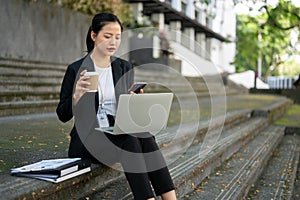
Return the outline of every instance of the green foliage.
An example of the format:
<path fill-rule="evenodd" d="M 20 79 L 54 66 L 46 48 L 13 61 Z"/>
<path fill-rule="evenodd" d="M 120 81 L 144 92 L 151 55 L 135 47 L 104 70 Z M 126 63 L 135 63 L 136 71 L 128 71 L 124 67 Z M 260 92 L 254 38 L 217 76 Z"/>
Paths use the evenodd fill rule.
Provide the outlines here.
<path fill-rule="evenodd" d="M 275 8 L 265 6 L 261 7 L 266 11 L 254 17 L 243 15 L 237 16 L 237 44 L 236 46 L 237 52 L 234 63 L 238 72 L 249 70 L 257 71 L 257 62 L 259 55 L 261 55 L 262 61 L 262 74 L 266 76 L 279 73 L 278 72 L 277 68 L 285 61 L 281 58 L 285 55 L 289 55 L 288 56 L 299 53 L 295 47 L 291 43 L 291 31 L 295 29 L 299 30 L 300 22 L 299 14 L 300 12 L 299 8 L 292 5 L 291 2 L 280 0 L 278 4 Z"/>
<path fill-rule="evenodd" d="M 138 25 L 133 15 L 132 16 L 132 12 L 130 4 L 126 3 L 125 3 L 121 0 L 46 0 L 50 3 L 53 3 L 69 9 L 81 12 L 85 14 L 92 15 L 94 15 L 101 12 L 109 12 L 113 13 L 118 16 L 118 17 L 124 26 L 134 28 L 132 27 L 143 26 L 139 24 Z M 36 2 L 39 0 L 26 0 L 32 2 Z"/>
<path fill-rule="evenodd" d="M 258 53 L 254 53 L 258 51 L 257 29 L 257 26 L 255 21 L 256 20 L 251 17 L 244 15 L 239 15 L 237 18 L 237 39 L 236 44 L 237 54 L 236 54 L 234 63 L 236 67 L 237 72 L 240 72 L 248 70 L 255 70 L 256 66 L 256 62 L 258 57 Z"/>
<path fill-rule="evenodd" d="M 299 7 L 295 7 L 291 2 L 291 1 L 284 0 L 280 0 L 278 4 L 275 8 L 271 8 L 266 6 L 263 6 L 268 16 L 268 20 L 267 23 L 276 27 L 282 30 L 286 30 L 291 29 L 297 27 L 299 27 L 300 23 L 300 9 Z"/>
<path fill-rule="evenodd" d="M 296 59 L 292 59 L 285 62 L 278 66 L 279 67 L 275 70 L 274 74 L 280 76 L 298 76 L 300 73 L 300 64 Z"/>
<path fill-rule="evenodd" d="M 124 25 L 126 27 L 130 26 L 134 21 L 131 10 L 130 5 L 122 2 L 122 0 L 100 0 L 102 1 L 96 0 L 62 0 L 62 6 L 77 11 L 90 15 L 94 15 L 100 12 L 111 12 L 118 16 Z"/>

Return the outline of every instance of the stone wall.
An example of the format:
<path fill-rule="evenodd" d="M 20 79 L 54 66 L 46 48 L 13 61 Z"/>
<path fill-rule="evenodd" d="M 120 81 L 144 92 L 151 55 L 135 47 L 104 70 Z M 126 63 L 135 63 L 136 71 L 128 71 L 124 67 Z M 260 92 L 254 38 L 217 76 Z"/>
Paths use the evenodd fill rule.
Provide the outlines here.
<path fill-rule="evenodd" d="M 69 63 L 85 55 L 85 38 L 91 20 L 90 16 L 85 15 L 50 4 L 46 1 L 30 2 L 27 0 L 0 0 L 0 31 L 1 35 L 0 44 L 0 58 L 4 59 L 32 61 L 63 64 Z"/>

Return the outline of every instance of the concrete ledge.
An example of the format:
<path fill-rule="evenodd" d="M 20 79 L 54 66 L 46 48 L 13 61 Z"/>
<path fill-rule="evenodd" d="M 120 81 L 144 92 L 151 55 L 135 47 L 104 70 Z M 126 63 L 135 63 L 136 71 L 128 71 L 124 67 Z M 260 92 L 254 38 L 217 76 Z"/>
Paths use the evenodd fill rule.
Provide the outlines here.
<path fill-rule="evenodd" d="M 55 112 L 55 108 L 56 108 L 58 104 L 58 100 L 43 100 L 41 101 L 27 101 L 7 102 L 0 102 L 0 116 L 22 115 L 25 114 L 44 113 L 51 112 Z"/>
<path fill-rule="evenodd" d="M 285 127 L 285 134 L 296 134 L 300 135 L 300 127 L 291 127 L 287 126 L 289 127 Z"/>
<path fill-rule="evenodd" d="M 0 90 L 0 102 L 7 102 L 26 101 L 32 101 L 51 100 L 55 100 L 59 99 L 59 92 L 53 91 L 28 91 L 10 90 Z"/>
<path fill-rule="evenodd" d="M 282 100 L 273 104 L 270 105 L 264 108 L 258 109 L 253 110 L 253 116 L 255 116 L 268 117 L 270 121 L 276 120 L 279 117 L 284 113 L 289 106 L 293 104 L 293 103 L 290 99 L 284 98 L 282 98 Z"/>
<path fill-rule="evenodd" d="M 250 93 L 257 94 L 270 94 L 286 96 L 286 97 L 291 99 L 296 103 L 300 103 L 300 90 L 299 88 L 293 89 L 259 89 L 251 88 L 250 91 Z"/>
<path fill-rule="evenodd" d="M 0 58 L 0 67 L 3 66 L 7 66 L 15 68 L 28 69 L 33 69 L 52 70 L 58 70 L 64 72 L 65 72 L 67 64 L 61 63 L 47 62 L 33 61 L 18 59 L 14 59 Z"/>
<path fill-rule="evenodd" d="M 14 107 L 15 108 L 26 108 L 40 106 L 58 104 L 58 100 L 46 100 L 44 101 L 27 101 L 11 102 L 4 102 L 0 103 L 0 109 L 6 109 Z"/>

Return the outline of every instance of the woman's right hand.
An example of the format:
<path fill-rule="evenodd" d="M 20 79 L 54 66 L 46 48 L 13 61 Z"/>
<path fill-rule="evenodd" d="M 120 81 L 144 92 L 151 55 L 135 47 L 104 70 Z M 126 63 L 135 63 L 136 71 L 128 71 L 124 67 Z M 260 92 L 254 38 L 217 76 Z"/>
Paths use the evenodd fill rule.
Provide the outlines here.
<path fill-rule="evenodd" d="M 80 73 L 80 77 L 76 84 L 74 93 L 73 98 L 73 103 L 75 106 L 80 99 L 86 92 L 90 90 L 90 89 L 87 88 L 91 83 L 86 80 L 90 79 L 90 77 L 89 76 L 85 76 L 85 74 L 87 71 L 86 69 L 84 70 Z"/>

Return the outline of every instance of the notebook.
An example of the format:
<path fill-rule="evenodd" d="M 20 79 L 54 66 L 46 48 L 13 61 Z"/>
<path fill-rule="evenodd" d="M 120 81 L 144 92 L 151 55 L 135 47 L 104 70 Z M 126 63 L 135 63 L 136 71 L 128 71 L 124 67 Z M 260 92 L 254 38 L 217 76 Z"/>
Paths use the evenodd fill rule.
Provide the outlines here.
<path fill-rule="evenodd" d="M 100 127 L 95 129 L 98 131 L 104 132 L 116 135 L 121 134 L 132 134 L 139 133 L 148 132 L 154 135 L 166 128 L 171 106 L 173 99 L 173 93 L 146 93 L 144 94 L 124 94 L 120 95 L 117 110 L 116 109 L 115 123 L 113 127 Z"/>
<path fill-rule="evenodd" d="M 11 175 L 15 176 L 35 178 L 52 182 L 57 183 L 74 177 L 90 171 L 91 161 L 87 159 L 75 158 L 62 158 L 60 159 L 52 159 L 44 160 L 17 168 L 11 169 Z"/>

